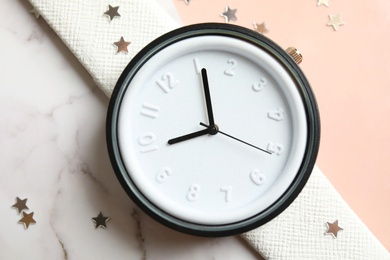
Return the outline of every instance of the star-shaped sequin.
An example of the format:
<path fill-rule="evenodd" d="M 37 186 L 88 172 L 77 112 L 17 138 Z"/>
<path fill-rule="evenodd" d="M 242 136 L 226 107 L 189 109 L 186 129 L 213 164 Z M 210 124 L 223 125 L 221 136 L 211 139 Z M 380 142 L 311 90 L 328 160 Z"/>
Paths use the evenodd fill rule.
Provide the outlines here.
<path fill-rule="evenodd" d="M 325 233 L 325 235 L 331 235 L 335 238 L 337 238 L 337 233 L 342 230 L 344 229 L 338 226 L 338 220 L 337 220 L 332 223 L 328 222 L 326 224 L 328 229 L 327 230 Z"/>
<path fill-rule="evenodd" d="M 323 5 L 327 6 L 328 8 L 330 4 L 329 1 L 330 0 L 318 0 L 317 4 L 318 6 Z"/>
<path fill-rule="evenodd" d="M 114 17 L 118 17 L 122 16 L 118 13 L 119 6 L 113 7 L 110 5 L 107 7 L 110 9 L 103 14 L 108 16 L 110 21 L 112 21 Z"/>
<path fill-rule="evenodd" d="M 230 22 L 231 21 L 237 21 L 237 19 L 236 15 L 237 9 L 230 9 L 230 7 L 228 6 L 226 6 L 226 11 L 220 15 L 225 18 L 226 23 Z"/>
<path fill-rule="evenodd" d="M 121 41 L 115 42 L 114 41 L 114 45 L 118 46 L 117 47 L 117 53 L 122 52 L 120 51 L 127 53 L 128 53 L 128 49 L 127 47 L 132 43 L 130 42 L 126 42 L 122 36 L 120 40 Z"/>
<path fill-rule="evenodd" d="M 268 29 L 266 27 L 264 22 L 262 23 L 258 23 L 254 22 L 253 24 L 254 26 L 254 30 L 259 33 L 263 34 L 268 32 Z"/>
<path fill-rule="evenodd" d="M 28 210 L 28 207 L 26 206 L 27 200 L 27 198 L 22 200 L 18 197 L 16 198 L 16 202 L 13 206 L 12 204 L 12 208 L 16 208 L 18 212 L 19 215 L 23 210 Z"/>
<path fill-rule="evenodd" d="M 104 217 L 102 213 L 100 212 L 98 216 L 93 218 L 92 219 L 92 220 L 95 224 L 95 228 L 99 228 L 100 227 L 106 229 L 107 227 L 107 226 L 106 222 L 111 218 L 109 217 Z"/>
<path fill-rule="evenodd" d="M 335 15 L 329 15 L 329 22 L 327 24 L 328 26 L 332 26 L 336 32 L 338 30 L 340 26 L 345 24 L 346 23 L 342 20 L 341 15 L 342 14 L 337 14 Z"/>
<path fill-rule="evenodd" d="M 23 212 L 22 211 L 23 215 L 23 218 L 19 220 L 19 222 L 17 223 L 24 224 L 25 229 L 28 229 L 30 224 L 33 224 L 37 222 L 33 219 L 34 212 L 29 213 Z"/>
<path fill-rule="evenodd" d="M 40 14 L 37 9 L 34 8 L 30 10 L 30 13 L 34 15 L 36 18 L 37 20 L 40 16 Z"/>

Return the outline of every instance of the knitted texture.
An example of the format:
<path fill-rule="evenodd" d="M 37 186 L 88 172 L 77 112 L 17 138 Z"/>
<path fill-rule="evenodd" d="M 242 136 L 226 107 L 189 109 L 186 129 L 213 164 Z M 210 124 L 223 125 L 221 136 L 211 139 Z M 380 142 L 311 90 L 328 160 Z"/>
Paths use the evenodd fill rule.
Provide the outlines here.
<path fill-rule="evenodd" d="M 105 0 L 95 0 L 91 1 L 83 0 L 29 0 L 35 8 L 69 48 L 88 71 L 98 85 L 106 95 L 110 97 L 117 81 L 122 72 L 131 59 L 147 44 L 161 35 L 178 27 L 175 21 L 153 0 L 115 0 L 113 3 Z M 128 54 L 121 52 L 116 54 L 116 47 L 113 43 L 119 41 L 122 35 L 126 41 L 132 42 L 128 47 Z M 115 17 L 112 21 L 104 14 L 108 9 L 109 4 L 120 7 L 118 11 L 121 17 Z"/>
<path fill-rule="evenodd" d="M 241 235 L 246 240 L 266 259 L 272 260 L 276 259 L 281 260 L 303 259 L 313 260 L 318 259 L 331 260 L 344 260 L 348 259 L 359 260 L 383 260 L 390 259 L 390 255 L 387 251 L 349 207 L 318 168 L 315 168 L 305 187 L 294 202 L 282 213 L 277 217 L 263 226 Z M 330 235 L 325 235 L 327 228 L 326 222 L 332 223 L 338 219 L 338 224 L 343 230 L 338 232 L 338 237 L 334 238 Z"/>

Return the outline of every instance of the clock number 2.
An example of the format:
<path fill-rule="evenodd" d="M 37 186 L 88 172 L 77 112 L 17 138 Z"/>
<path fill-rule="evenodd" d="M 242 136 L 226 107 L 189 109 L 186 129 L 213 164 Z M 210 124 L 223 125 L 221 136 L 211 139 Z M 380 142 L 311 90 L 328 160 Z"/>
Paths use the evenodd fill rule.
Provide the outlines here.
<path fill-rule="evenodd" d="M 175 78 L 173 74 L 169 72 L 167 72 L 162 75 L 161 79 L 157 79 L 156 82 L 156 83 L 165 93 L 169 93 L 171 89 L 172 89 L 178 85 L 179 83 L 180 82 L 176 79 Z"/>
<path fill-rule="evenodd" d="M 224 74 L 230 76 L 234 76 L 236 67 L 237 67 L 237 61 L 234 59 L 230 59 L 226 62 L 229 64 L 231 64 L 230 68 L 226 69 L 224 72 Z"/>

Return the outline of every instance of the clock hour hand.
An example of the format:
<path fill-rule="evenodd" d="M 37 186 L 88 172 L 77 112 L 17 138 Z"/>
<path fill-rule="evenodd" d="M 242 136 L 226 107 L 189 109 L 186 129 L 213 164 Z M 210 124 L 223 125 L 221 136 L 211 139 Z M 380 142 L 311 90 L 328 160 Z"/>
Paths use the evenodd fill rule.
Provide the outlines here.
<path fill-rule="evenodd" d="M 197 131 L 192 133 L 181 136 L 168 140 L 168 144 L 172 145 L 173 144 L 188 140 L 194 138 L 211 133 L 209 129 L 205 129 L 203 130 Z"/>
<path fill-rule="evenodd" d="M 201 71 L 203 87 L 205 96 L 207 112 L 210 126 L 214 126 L 215 125 L 212 107 L 211 98 L 208 80 L 207 73 L 206 69 L 204 67 Z"/>
<path fill-rule="evenodd" d="M 268 154 L 272 154 L 272 153 L 264 149 L 258 147 L 242 140 L 232 136 L 219 130 L 218 127 L 214 126 L 209 126 L 201 122 L 200 125 L 201 125 L 208 128 L 210 132 L 211 131 L 216 131 L 216 133 L 219 133 L 235 140 L 252 147 Z"/>

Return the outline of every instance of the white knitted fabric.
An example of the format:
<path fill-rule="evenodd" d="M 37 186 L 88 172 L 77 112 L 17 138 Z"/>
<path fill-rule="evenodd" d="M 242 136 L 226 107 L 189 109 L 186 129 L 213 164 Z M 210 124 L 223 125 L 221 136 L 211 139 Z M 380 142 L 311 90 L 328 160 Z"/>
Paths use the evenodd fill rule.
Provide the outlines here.
<path fill-rule="evenodd" d="M 118 78 L 129 61 L 147 44 L 162 34 L 176 28 L 177 25 L 154 0 L 116 0 L 112 1 L 100 0 L 29 0 L 46 21 L 56 32 L 89 72 L 106 95 L 110 96 Z M 302 192 L 289 208 L 273 220 L 261 227 L 242 235 L 264 258 L 269 259 L 355 259 L 383 260 L 390 259 L 390 255 L 346 204 L 322 173 L 316 168 Z M 336 240 L 331 235 L 324 235 L 326 228 L 325 222 L 333 222 L 339 220 L 339 226 L 343 228 Z M 116 48 L 113 43 L 119 41 L 122 35 L 126 41 L 131 41 L 128 54 L 120 53 L 116 54 Z M 108 9 L 108 4 L 119 7 L 120 18 L 115 18 L 110 22 L 108 18 L 103 15 Z"/>
<path fill-rule="evenodd" d="M 117 81 L 123 70 L 132 58 L 147 44 L 161 35 L 178 27 L 175 21 L 153 0 L 116 0 L 112 1 L 102 0 L 30 0 L 34 7 L 61 38 L 88 71 L 99 86 L 107 96 L 110 96 Z M 122 35 L 126 41 L 132 41 L 128 48 L 128 55 L 122 52 L 116 54 L 116 47 L 113 43 L 119 41 Z M 108 5 L 115 6 L 120 6 L 118 11 L 121 16 L 120 18 L 116 17 L 111 21 L 104 14 L 108 9 Z"/>
<path fill-rule="evenodd" d="M 265 258 L 272 260 L 276 259 L 281 260 L 303 259 L 312 260 L 316 259 L 333 260 L 344 260 L 348 259 L 355 260 L 383 260 L 390 259 L 390 255 L 387 251 L 349 207 L 330 183 L 320 170 L 316 167 L 313 171 L 306 185 L 295 201 L 283 212 L 277 217 L 268 223 L 256 229 L 241 235 Z M 327 230 L 326 222 L 332 223 L 338 219 L 338 225 L 344 229 L 338 232 L 338 237 L 334 238 L 330 235 L 324 235 Z"/>

